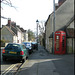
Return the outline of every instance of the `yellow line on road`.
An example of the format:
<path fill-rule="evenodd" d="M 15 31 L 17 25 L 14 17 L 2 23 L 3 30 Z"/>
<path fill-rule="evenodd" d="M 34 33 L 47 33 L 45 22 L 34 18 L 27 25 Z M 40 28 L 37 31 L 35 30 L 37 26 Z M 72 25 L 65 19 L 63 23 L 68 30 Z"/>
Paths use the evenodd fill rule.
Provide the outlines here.
<path fill-rule="evenodd" d="M 9 67 L 3 72 L 2 73 L 1 75 L 4 75 L 9 72 L 12 68 L 16 66 L 16 64 L 14 65 L 12 65 Z"/>
<path fill-rule="evenodd" d="M 28 58 L 22 65 L 20 68 L 21 68 L 28 62 Z"/>
<path fill-rule="evenodd" d="M 19 74 L 19 70 L 20 72 L 21 70 L 26 64 L 29 60 L 27 59 L 22 65 L 19 69 L 17 73 L 15 74 L 18 75 Z"/>

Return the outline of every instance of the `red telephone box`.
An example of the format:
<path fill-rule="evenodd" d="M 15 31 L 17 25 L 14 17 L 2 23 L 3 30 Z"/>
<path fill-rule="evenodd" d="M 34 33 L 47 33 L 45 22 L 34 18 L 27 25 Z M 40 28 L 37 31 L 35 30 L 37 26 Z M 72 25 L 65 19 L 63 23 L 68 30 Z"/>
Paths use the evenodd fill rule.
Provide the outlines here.
<path fill-rule="evenodd" d="M 56 31 L 55 34 L 55 42 L 54 47 L 55 45 L 54 50 L 55 50 L 54 53 L 57 54 L 65 54 L 66 52 L 66 33 L 63 31 Z"/>

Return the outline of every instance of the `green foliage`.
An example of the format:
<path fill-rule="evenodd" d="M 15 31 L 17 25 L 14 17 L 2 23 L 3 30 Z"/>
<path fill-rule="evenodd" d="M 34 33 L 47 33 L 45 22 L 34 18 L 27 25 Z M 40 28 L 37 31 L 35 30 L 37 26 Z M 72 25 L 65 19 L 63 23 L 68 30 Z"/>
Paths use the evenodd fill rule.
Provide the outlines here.
<path fill-rule="evenodd" d="M 1 40 L 1 42 L 5 43 L 5 40 Z"/>
<path fill-rule="evenodd" d="M 2 48 L 3 47 L 5 46 L 5 40 L 0 40 L 1 44 L 0 42 Z"/>
<path fill-rule="evenodd" d="M 33 31 L 29 29 L 28 30 L 28 41 L 33 41 L 35 39 L 35 35 Z"/>
<path fill-rule="evenodd" d="M 1 42 L 0 45 L 2 47 L 6 46 L 5 45 L 5 43 L 9 42 L 9 40 L 5 40 L 3 39 L 1 40 L 0 41 Z"/>

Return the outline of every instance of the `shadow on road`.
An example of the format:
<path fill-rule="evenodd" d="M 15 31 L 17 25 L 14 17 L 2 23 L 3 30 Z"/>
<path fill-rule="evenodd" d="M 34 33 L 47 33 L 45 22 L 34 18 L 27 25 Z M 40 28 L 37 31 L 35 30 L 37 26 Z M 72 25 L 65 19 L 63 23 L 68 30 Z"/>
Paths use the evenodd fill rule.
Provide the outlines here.
<path fill-rule="evenodd" d="M 72 54 L 59 55 L 49 54 L 43 47 L 39 46 L 39 50 L 38 51 L 34 51 L 30 56 L 28 60 L 30 61 L 28 63 L 23 66 L 25 67 L 22 67 L 20 73 L 19 71 L 20 74 L 18 75 L 24 75 L 22 74 L 27 75 L 74 75 L 74 55 Z"/>

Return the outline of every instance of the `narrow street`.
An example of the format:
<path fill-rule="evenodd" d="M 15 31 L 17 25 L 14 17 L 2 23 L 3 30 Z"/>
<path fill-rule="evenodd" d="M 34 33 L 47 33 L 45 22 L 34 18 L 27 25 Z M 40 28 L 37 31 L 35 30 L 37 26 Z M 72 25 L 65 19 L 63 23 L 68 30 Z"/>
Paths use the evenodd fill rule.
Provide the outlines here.
<path fill-rule="evenodd" d="M 0 52 L 1 68 L 1 72 L 0 70 L 1 75 L 74 75 L 74 56 L 75 52 L 74 43 L 75 39 L 74 32 L 75 30 L 74 25 L 75 27 L 74 20 L 74 3 L 75 0 L 15 0 L 2 0 L 0 1 L 1 5 L 1 20 L 0 31 L 1 35 L 0 39 L 1 43 L 0 45 L 1 47 Z M 45 48 L 43 47 L 44 45 L 45 47 Z"/>
<path fill-rule="evenodd" d="M 68 56 L 68 54 L 62 55 L 57 55 L 49 54 L 43 47 L 39 45 L 39 47 L 38 51 L 34 51 L 29 57 L 28 60 L 24 61 L 26 62 L 24 63 L 16 74 L 17 75 L 74 75 L 74 58 L 73 54 L 69 54 Z"/>

